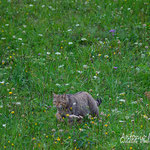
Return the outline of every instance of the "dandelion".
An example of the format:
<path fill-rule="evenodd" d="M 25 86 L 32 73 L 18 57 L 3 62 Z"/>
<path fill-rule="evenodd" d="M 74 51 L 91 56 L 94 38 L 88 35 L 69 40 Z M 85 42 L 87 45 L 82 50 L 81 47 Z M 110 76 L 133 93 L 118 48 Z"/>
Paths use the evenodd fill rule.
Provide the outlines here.
<path fill-rule="evenodd" d="M 105 124 L 105 128 L 106 127 L 109 125 Z"/>
<path fill-rule="evenodd" d="M 108 133 L 109 132 L 105 132 L 106 136 Z"/>
<path fill-rule="evenodd" d="M 131 147 L 130 147 L 130 150 L 134 149 Z"/>
<path fill-rule="evenodd" d="M 35 137 L 33 137 L 32 140 L 35 140 Z"/>
<path fill-rule="evenodd" d="M 14 146 L 13 142 L 11 145 Z"/>
<path fill-rule="evenodd" d="M 37 125 L 37 123 L 34 124 Z"/>
<path fill-rule="evenodd" d="M 12 111 L 11 114 L 14 114 L 16 112 Z"/>
<path fill-rule="evenodd" d="M 66 114 L 67 118 L 69 115 L 70 114 Z"/>
<path fill-rule="evenodd" d="M 69 139 L 71 139 L 70 135 L 68 138 Z"/>
<path fill-rule="evenodd" d="M 57 141 L 60 141 L 60 138 L 58 136 Z"/>
<path fill-rule="evenodd" d="M 10 141 L 7 142 L 10 143 Z"/>
<path fill-rule="evenodd" d="M 141 125 L 141 128 L 143 128 L 143 125 Z"/>
<path fill-rule="evenodd" d="M 94 121 L 91 121 L 92 124 L 94 124 Z"/>
<path fill-rule="evenodd" d="M 57 144 L 56 140 L 54 143 Z"/>
<path fill-rule="evenodd" d="M 4 149 L 6 149 L 6 146 L 4 146 Z"/>
<path fill-rule="evenodd" d="M 48 138 L 48 135 L 46 135 L 46 138 Z"/>
<path fill-rule="evenodd" d="M 99 58 L 102 54 L 98 54 Z"/>

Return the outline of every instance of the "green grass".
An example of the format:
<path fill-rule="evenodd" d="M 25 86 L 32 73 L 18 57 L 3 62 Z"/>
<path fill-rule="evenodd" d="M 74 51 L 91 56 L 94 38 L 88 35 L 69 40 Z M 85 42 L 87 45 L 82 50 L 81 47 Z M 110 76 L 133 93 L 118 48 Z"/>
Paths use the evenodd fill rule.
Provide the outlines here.
<path fill-rule="evenodd" d="M 149 41 L 150 29 L 149 0 L 93 0 L 72 0 L 43 1 L 37 0 L 32 1 L 30 0 L 11 0 L 7 1 L 1 0 L 0 3 L 0 149 L 14 149 L 19 150 L 27 149 L 62 150 L 83 149 L 114 150 L 127 150 L 131 149 L 136 150 L 149 150 L 149 143 L 144 142 L 136 139 L 137 143 L 127 141 L 121 144 L 120 139 L 123 135 L 128 136 L 132 133 L 139 138 L 146 136 L 145 139 L 150 143 L 150 125 L 149 121 L 150 115 L 150 101 L 143 93 L 150 90 L 150 56 Z M 102 96 L 103 102 L 99 108 L 101 114 L 100 120 L 85 118 L 82 123 L 76 123 L 71 126 L 66 123 L 59 123 L 55 118 L 56 110 L 52 103 L 53 98 L 52 95 L 53 92 L 60 94 L 65 93 L 75 93 L 79 91 L 88 91 L 95 99 Z M 108 32 L 112 29 L 116 32 Z M 121 98 L 126 102 L 120 102 Z"/>

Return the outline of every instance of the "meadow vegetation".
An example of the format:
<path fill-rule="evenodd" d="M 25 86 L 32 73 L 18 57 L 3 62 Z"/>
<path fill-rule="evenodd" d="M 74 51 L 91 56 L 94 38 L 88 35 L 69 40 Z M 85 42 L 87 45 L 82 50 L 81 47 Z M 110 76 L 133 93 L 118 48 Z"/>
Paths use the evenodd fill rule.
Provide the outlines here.
<path fill-rule="evenodd" d="M 150 100 L 143 94 L 147 91 L 150 91 L 150 51 L 149 47 L 150 33 L 150 14 L 149 16 L 150 5 L 149 0 L 48 0 L 1 0 L 0 3 L 0 149 L 33 150 L 31 149 L 58 150 L 86 149 L 111 150 L 148 150 L 150 142 Z M 70 126 L 67 122 L 61 123 L 57 121 L 55 116 L 56 110 L 52 103 L 53 98 L 52 93 L 60 94 L 67 93 L 73 94 L 80 91 L 87 91 L 96 99 L 100 97 L 104 100 L 99 107 L 100 115 L 100 119 L 89 117 L 85 118 L 82 123 L 76 123 Z M 128 139 L 132 135 L 137 137 L 132 138 Z"/>

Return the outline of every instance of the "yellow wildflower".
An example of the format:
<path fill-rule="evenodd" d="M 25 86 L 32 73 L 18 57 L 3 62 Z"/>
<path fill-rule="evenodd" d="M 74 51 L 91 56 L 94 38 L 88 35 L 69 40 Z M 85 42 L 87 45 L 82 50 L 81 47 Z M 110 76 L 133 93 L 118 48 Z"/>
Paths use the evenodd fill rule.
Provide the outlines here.
<path fill-rule="evenodd" d="M 12 111 L 11 114 L 14 114 L 16 112 Z"/>
<path fill-rule="evenodd" d="M 14 146 L 13 142 L 11 145 Z"/>
<path fill-rule="evenodd" d="M 12 93 L 13 92 L 9 92 L 10 96 Z"/>
<path fill-rule="evenodd" d="M 70 114 L 66 114 L 67 118 L 69 115 Z"/>
<path fill-rule="evenodd" d="M 109 132 L 105 132 L 106 136 L 108 133 Z"/>
<path fill-rule="evenodd" d="M 35 137 L 33 137 L 32 140 L 35 140 Z"/>
<path fill-rule="evenodd" d="M 34 124 L 37 125 L 37 123 Z"/>
<path fill-rule="evenodd" d="M 109 125 L 105 124 L 105 128 L 106 127 Z"/>
<path fill-rule="evenodd" d="M 131 147 L 130 147 L 130 150 L 134 149 Z"/>
<path fill-rule="evenodd" d="M 70 135 L 68 138 L 71 139 Z"/>
<path fill-rule="evenodd" d="M 4 146 L 4 149 L 6 149 L 6 146 Z"/>
<path fill-rule="evenodd" d="M 60 138 L 58 136 L 57 141 L 60 141 Z"/>
<path fill-rule="evenodd" d="M 102 54 L 98 54 L 99 58 Z"/>

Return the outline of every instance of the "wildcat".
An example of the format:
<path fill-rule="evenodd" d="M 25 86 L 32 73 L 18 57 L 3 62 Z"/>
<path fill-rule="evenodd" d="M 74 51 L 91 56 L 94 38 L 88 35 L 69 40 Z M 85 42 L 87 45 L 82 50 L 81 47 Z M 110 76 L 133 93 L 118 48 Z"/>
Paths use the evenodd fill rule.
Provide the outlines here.
<path fill-rule="evenodd" d="M 89 114 L 93 115 L 97 115 L 95 116 L 99 117 L 99 111 L 98 107 L 101 103 L 103 101 L 99 100 L 94 100 L 94 99 L 89 93 L 85 92 L 79 92 L 75 94 L 65 94 L 61 95 L 53 94 L 54 99 L 53 100 L 53 104 L 56 106 L 57 110 L 56 117 L 59 121 L 63 121 L 63 117 L 65 118 L 67 115 L 69 119 L 69 121 L 72 121 L 74 118 L 78 120 L 83 118 L 85 116 Z"/>

